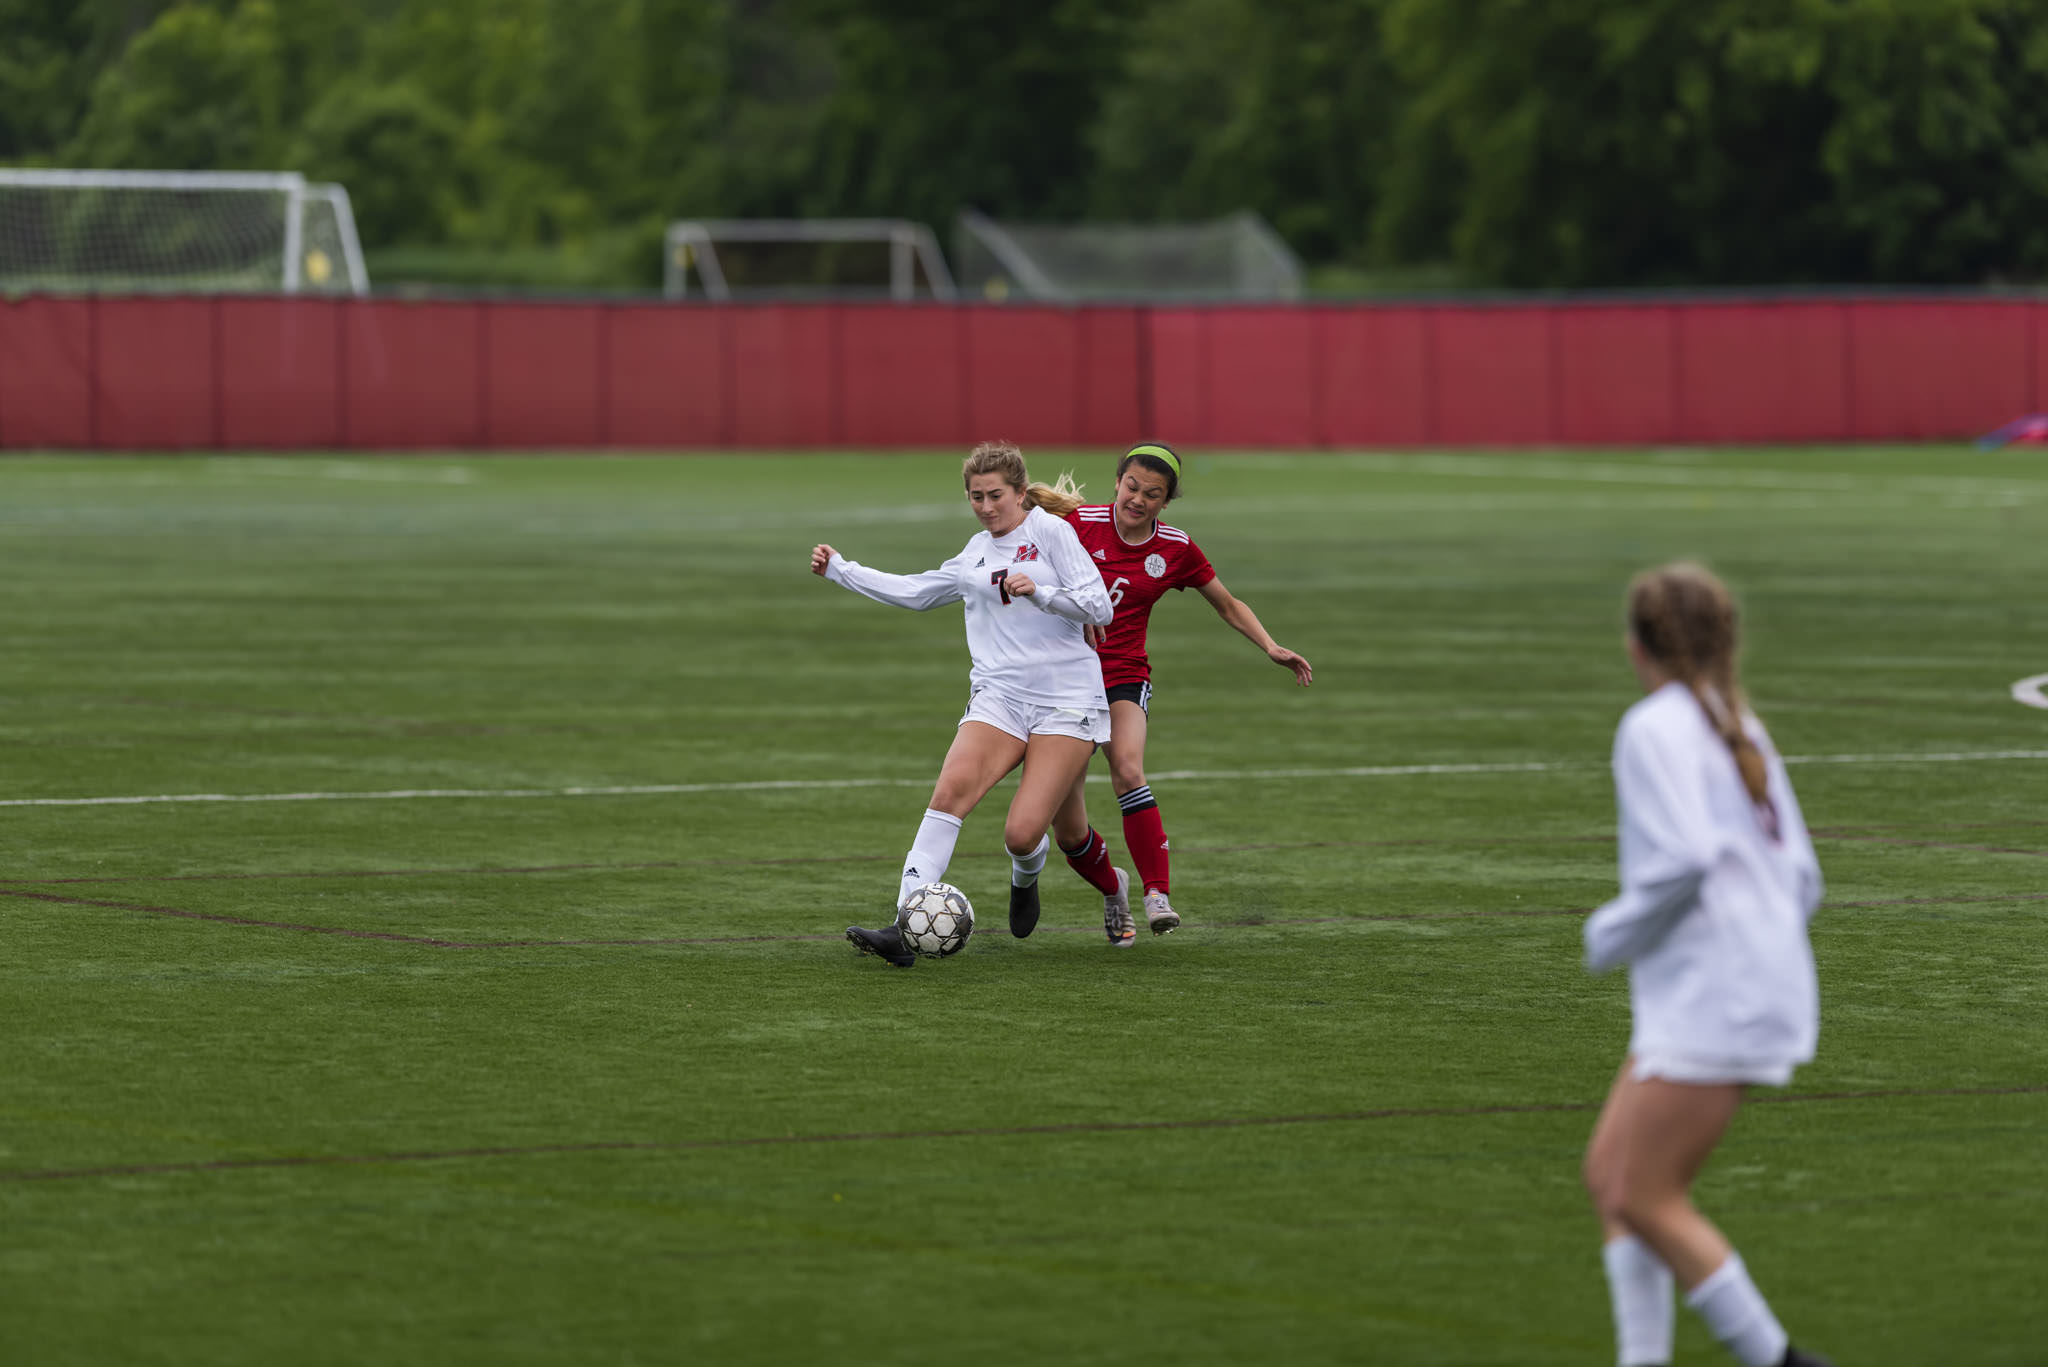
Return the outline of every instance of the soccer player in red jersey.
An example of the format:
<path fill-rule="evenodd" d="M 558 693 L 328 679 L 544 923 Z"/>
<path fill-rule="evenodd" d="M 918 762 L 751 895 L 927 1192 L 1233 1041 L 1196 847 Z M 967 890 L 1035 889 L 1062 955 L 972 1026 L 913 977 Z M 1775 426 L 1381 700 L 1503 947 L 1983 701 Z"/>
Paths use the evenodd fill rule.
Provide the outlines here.
<path fill-rule="evenodd" d="M 1094 629 L 1111 716 L 1111 736 L 1106 746 L 1112 783 L 1122 812 L 1125 840 L 1140 877 L 1147 925 L 1154 934 L 1167 934 L 1181 923 L 1169 900 L 1169 848 L 1158 806 L 1144 774 L 1151 683 L 1146 641 L 1151 607 L 1170 589 L 1194 588 L 1223 619 L 1306 687 L 1313 679 L 1311 666 L 1303 656 L 1276 643 L 1247 604 L 1231 595 L 1188 533 L 1159 521 L 1161 509 L 1180 494 L 1181 458 L 1162 442 L 1133 447 L 1118 463 L 1113 503 L 1082 506 L 1065 514 L 1102 576 L 1116 614 L 1108 628 Z M 1054 817 L 1054 833 L 1071 864 L 1086 878 L 1107 855 L 1086 814 L 1082 775 Z M 1128 946 L 1136 939 L 1123 872 L 1118 870 L 1119 894 L 1105 897 L 1104 926 L 1112 945 Z"/>

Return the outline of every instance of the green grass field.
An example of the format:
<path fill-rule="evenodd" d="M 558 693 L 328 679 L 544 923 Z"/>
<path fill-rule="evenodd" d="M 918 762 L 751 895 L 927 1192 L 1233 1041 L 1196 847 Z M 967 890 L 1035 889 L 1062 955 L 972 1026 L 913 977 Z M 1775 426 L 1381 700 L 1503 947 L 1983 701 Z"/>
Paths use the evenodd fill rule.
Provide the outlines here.
<path fill-rule="evenodd" d="M 1605 1364 L 1613 1355 L 1595 1228 L 1576 1181 L 1582 1145 L 1627 1034 L 1625 983 L 1581 973 L 1578 922 L 1614 885 L 1608 743 L 1635 686 L 1620 651 L 1619 596 L 1633 570 L 1680 554 L 1708 559 L 1745 598 L 1753 698 L 1789 757 L 1831 886 L 1813 929 L 1825 1001 L 1818 1061 L 1744 1111 L 1699 1187 L 1797 1340 L 1850 1364 L 2043 1364 L 2048 1346 L 2048 718 L 2009 691 L 2048 668 L 2048 466 L 2039 455 L 1931 449 L 1198 457 L 1175 517 L 1318 680 L 1300 691 L 1188 594 L 1155 614 L 1151 776 L 1175 843 L 1180 935 L 1110 951 L 1092 892 L 1055 862 L 1037 937 L 1004 933 L 1003 787 L 967 823 L 952 875 L 984 913 L 966 954 L 904 972 L 855 955 L 839 932 L 884 910 L 966 690 L 960 615 L 884 609 L 805 573 L 815 540 L 887 569 L 927 568 L 972 534 L 952 454 L 645 458 L 12 458 L 0 462 L 5 857 L 0 862 L 0 1362 L 30 1364 L 1282 1363 Z M 1036 453 L 1035 469 L 1110 485 L 1107 454 Z M 1679 1362 L 1725 1361 L 1695 1321 L 1680 1316 Z M 1095 815 L 1124 861 L 1113 799 L 1098 782 Z"/>

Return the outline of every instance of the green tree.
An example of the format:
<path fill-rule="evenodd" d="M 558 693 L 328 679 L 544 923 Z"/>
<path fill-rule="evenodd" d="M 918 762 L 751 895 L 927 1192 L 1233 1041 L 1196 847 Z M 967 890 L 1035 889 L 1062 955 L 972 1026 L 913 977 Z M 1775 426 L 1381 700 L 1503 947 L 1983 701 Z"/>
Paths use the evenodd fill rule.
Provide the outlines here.
<path fill-rule="evenodd" d="M 815 12 L 832 36 L 838 76 L 801 202 L 806 212 L 900 215 L 946 225 L 963 205 L 1035 219 L 1075 219 L 1086 211 L 1093 159 L 1089 136 L 1106 85 L 1114 74 L 1135 0 L 1053 0 L 1029 5 L 1000 0 L 956 0 L 940 6 L 917 0 L 815 0 Z"/>
<path fill-rule="evenodd" d="M 96 167 L 156 169 L 276 169 L 282 161 L 285 140 L 283 77 L 275 10 L 267 0 L 249 0 L 228 14 L 197 4 L 181 4 L 161 14 L 95 82 L 91 105 L 65 155 L 72 164 Z"/>
<path fill-rule="evenodd" d="M 1106 217 L 1140 219 L 1203 218 L 1248 207 L 1259 211 L 1300 251 L 1325 259 L 1363 253 L 1398 98 L 1379 52 L 1380 0 L 1163 0 L 1143 15 L 1108 90 L 1092 137 L 1098 160 L 1092 206 Z"/>
<path fill-rule="evenodd" d="M 1479 277 L 1513 285 L 1846 280 L 1938 281 L 1977 278 L 2006 264 L 2040 263 L 2044 183 L 2040 104 L 2043 0 L 1559 0 L 1543 5 L 1462 0 L 1392 0 L 1386 32 L 1389 54 L 1410 91 L 1376 228 L 1382 251 L 1399 258 L 1447 249 Z"/>

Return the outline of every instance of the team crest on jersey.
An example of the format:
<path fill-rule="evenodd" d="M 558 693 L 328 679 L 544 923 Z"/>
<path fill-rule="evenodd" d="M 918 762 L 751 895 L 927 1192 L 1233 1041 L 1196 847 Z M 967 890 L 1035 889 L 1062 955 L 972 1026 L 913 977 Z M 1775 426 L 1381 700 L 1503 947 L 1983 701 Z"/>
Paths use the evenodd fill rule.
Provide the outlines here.
<path fill-rule="evenodd" d="M 1015 562 L 1037 561 L 1040 557 L 1040 553 L 1037 547 L 1030 543 L 1025 543 L 1016 550 L 1014 557 Z"/>
<path fill-rule="evenodd" d="M 1167 568 L 1165 559 L 1161 555 L 1154 553 L 1147 556 L 1144 562 L 1144 569 L 1149 576 L 1155 578 L 1163 577 Z"/>

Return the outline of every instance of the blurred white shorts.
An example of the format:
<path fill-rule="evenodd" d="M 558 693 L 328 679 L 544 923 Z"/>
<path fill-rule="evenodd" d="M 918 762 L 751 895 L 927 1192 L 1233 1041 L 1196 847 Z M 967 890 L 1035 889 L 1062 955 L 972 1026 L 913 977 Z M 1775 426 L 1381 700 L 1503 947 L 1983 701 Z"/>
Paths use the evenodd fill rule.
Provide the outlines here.
<path fill-rule="evenodd" d="M 1696 1059 L 1673 1054 L 1653 1052 L 1635 1055 L 1632 1076 L 1637 1082 L 1657 1079 L 1677 1083 L 1699 1085 L 1745 1085 L 1784 1086 L 1789 1083 L 1796 1065 L 1789 1063 L 1773 1063 Z"/>
<path fill-rule="evenodd" d="M 1069 736 L 1101 745 L 1107 742 L 1111 733 L 1110 713 L 1106 707 L 1091 709 L 1046 706 L 1018 701 L 1001 694 L 992 688 L 983 687 L 973 694 L 960 722 L 976 721 L 989 725 L 1027 742 L 1032 735 L 1045 734 Z"/>

